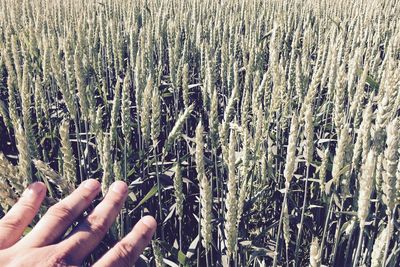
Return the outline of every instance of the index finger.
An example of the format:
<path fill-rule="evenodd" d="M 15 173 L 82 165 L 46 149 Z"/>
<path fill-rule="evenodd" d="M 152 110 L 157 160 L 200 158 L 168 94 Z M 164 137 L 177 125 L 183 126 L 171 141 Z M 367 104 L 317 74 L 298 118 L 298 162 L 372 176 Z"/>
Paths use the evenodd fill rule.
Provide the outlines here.
<path fill-rule="evenodd" d="M 49 209 L 40 221 L 36 225 L 29 234 L 20 241 L 19 245 L 23 247 L 37 247 L 46 246 L 54 243 L 59 239 L 78 216 L 86 209 L 87 209 L 100 190 L 100 183 L 93 179 L 88 179 L 81 184 L 73 193 L 51 207 Z"/>

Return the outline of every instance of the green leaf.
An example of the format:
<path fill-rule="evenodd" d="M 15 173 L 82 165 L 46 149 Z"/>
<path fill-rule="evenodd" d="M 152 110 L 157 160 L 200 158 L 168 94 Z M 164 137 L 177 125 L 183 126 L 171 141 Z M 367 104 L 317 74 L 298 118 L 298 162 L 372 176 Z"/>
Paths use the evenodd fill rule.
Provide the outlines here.
<path fill-rule="evenodd" d="M 132 176 L 135 172 L 135 168 L 133 168 L 127 173 L 127 177 L 128 177 Z"/>
<path fill-rule="evenodd" d="M 199 236 L 197 235 L 198 236 L 194 239 L 190 245 L 186 254 L 187 258 L 189 258 L 189 259 L 193 256 L 194 256 L 196 251 L 197 245 L 199 241 Z"/>
<path fill-rule="evenodd" d="M 179 265 L 168 259 L 165 259 L 163 260 L 166 265 L 168 266 L 175 267 L 179 267 Z"/>
<path fill-rule="evenodd" d="M 339 177 L 343 175 L 348 171 L 350 170 L 350 164 L 349 164 L 345 166 L 340 170 L 340 171 L 338 175 Z"/>
<path fill-rule="evenodd" d="M 379 84 L 374 78 L 369 75 L 367 75 L 366 82 L 368 84 L 375 90 L 379 90 Z M 363 69 L 359 68 L 356 70 L 356 74 L 359 76 L 361 76 L 363 72 Z"/>
<path fill-rule="evenodd" d="M 155 195 L 157 192 L 157 187 L 155 184 L 148 192 L 144 197 L 136 206 L 132 211 L 133 212 L 142 205 Z"/>
<path fill-rule="evenodd" d="M 24 231 L 23 236 L 26 236 L 32 229 L 32 228 L 28 226 Z"/>
<path fill-rule="evenodd" d="M 186 265 L 186 255 L 180 250 L 179 249 L 178 256 L 178 260 L 180 264 L 185 265 Z"/>
<path fill-rule="evenodd" d="M 131 191 L 128 195 L 130 199 L 134 202 L 138 201 L 137 200 L 137 199 L 136 195 L 132 192 Z"/>

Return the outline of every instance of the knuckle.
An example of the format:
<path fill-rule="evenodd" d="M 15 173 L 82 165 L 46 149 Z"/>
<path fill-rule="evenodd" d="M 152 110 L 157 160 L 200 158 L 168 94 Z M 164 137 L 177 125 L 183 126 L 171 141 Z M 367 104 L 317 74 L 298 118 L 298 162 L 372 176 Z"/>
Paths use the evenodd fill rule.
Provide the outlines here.
<path fill-rule="evenodd" d="M 58 267 L 71 266 L 69 259 L 70 257 L 67 252 L 63 251 L 64 250 L 60 250 L 58 251 L 49 257 L 48 258 L 47 263 L 48 261 L 48 266 L 56 266 Z"/>
<path fill-rule="evenodd" d="M 32 216 L 37 213 L 36 212 L 36 207 L 32 203 L 25 201 L 19 200 L 17 204 L 19 206 L 20 210 L 19 214 L 6 214 L 0 221 L 0 223 L 1 227 L 12 230 L 14 230 L 26 224 L 26 218 Z"/>
<path fill-rule="evenodd" d="M 93 193 L 85 191 L 83 192 L 79 195 L 79 196 L 83 202 L 87 204 L 91 203 L 93 199 L 92 194 Z"/>
<path fill-rule="evenodd" d="M 115 198 L 117 199 L 110 199 L 109 204 L 112 210 L 119 211 L 121 209 L 122 205 L 122 200 L 119 198 Z"/>
<path fill-rule="evenodd" d="M 117 256 L 121 261 L 121 265 L 126 267 L 134 265 L 133 264 L 133 257 L 134 247 L 130 244 L 126 242 L 120 242 L 115 248 L 115 252 Z"/>
<path fill-rule="evenodd" d="M 7 229 L 10 230 L 16 230 L 19 226 L 23 224 L 23 218 L 21 215 L 15 216 L 7 216 L 7 215 L 0 220 L 0 224 L 1 228 Z"/>
<path fill-rule="evenodd" d="M 49 208 L 47 214 L 58 219 L 66 220 L 70 220 L 74 218 L 74 215 L 72 209 L 62 202 L 60 202 Z"/>
<path fill-rule="evenodd" d="M 91 203 L 92 199 L 90 195 L 88 194 L 84 194 L 80 195 L 80 197 L 82 201 L 83 202 L 87 204 Z"/>
<path fill-rule="evenodd" d="M 89 227 L 91 232 L 95 234 L 96 236 L 101 237 L 105 234 L 106 234 L 109 228 L 109 224 L 108 219 L 102 216 L 92 214 L 92 215 L 89 216 L 87 220 L 88 224 L 88 228 Z"/>
<path fill-rule="evenodd" d="M 33 203 L 25 201 L 20 201 L 19 204 L 21 206 L 25 213 L 36 213 L 36 209 L 37 209 Z"/>

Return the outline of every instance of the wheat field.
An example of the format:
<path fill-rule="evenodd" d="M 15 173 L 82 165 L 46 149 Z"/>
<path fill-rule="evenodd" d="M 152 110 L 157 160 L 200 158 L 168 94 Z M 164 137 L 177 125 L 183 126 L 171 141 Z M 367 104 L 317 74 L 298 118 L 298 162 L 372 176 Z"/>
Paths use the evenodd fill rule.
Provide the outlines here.
<path fill-rule="evenodd" d="M 400 266 L 400 161 L 400 2 L 396 0 L 356 0 L 352 1 L 300 0 L 135 0 L 0 0 L 0 215 L 5 213 L 15 202 L 29 183 L 42 180 L 49 190 L 40 214 L 71 192 L 85 179 L 94 178 L 102 182 L 102 193 L 96 201 L 100 200 L 114 180 L 125 180 L 129 186 L 129 197 L 117 220 L 101 244 L 84 263 L 88 266 L 129 231 L 142 215 L 153 214 L 159 225 L 151 246 L 140 257 L 144 266 Z"/>

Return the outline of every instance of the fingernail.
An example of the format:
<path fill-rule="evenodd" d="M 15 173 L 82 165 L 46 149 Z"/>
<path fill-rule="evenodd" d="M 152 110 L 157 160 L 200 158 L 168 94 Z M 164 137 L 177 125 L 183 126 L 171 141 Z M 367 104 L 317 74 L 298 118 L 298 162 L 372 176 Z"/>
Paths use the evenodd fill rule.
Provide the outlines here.
<path fill-rule="evenodd" d="M 112 191 L 113 191 L 120 194 L 124 194 L 126 193 L 128 188 L 127 187 L 126 183 L 121 181 L 117 181 L 113 183 L 111 187 Z"/>
<path fill-rule="evenodd" d="M 97 191 L 99 189 L 100 185 L 101 184 L 97 181 L 93 179 L 88 179 L 90 180 L 86 180 L 83 185 L 84 185 L 85 188 L 90 190 L 91 191 Z"/>
<path fill-rule="evenodd" d="M 149 216 L 146 216 L 141 219 L 142 223 L 146 225 L 149 229 L 155 229 L 157 227 L 157 223 L 153 217 L 148 215 Z"/>
<path fill-rule="evenodd" d="M 45 188 L 43 183 L 40 182 L 36 182 L 28 186 L 28 188 L 24 191 L 23 196 L 33 196 L 37 197 L 38 196 L 43 192 Z"/>

